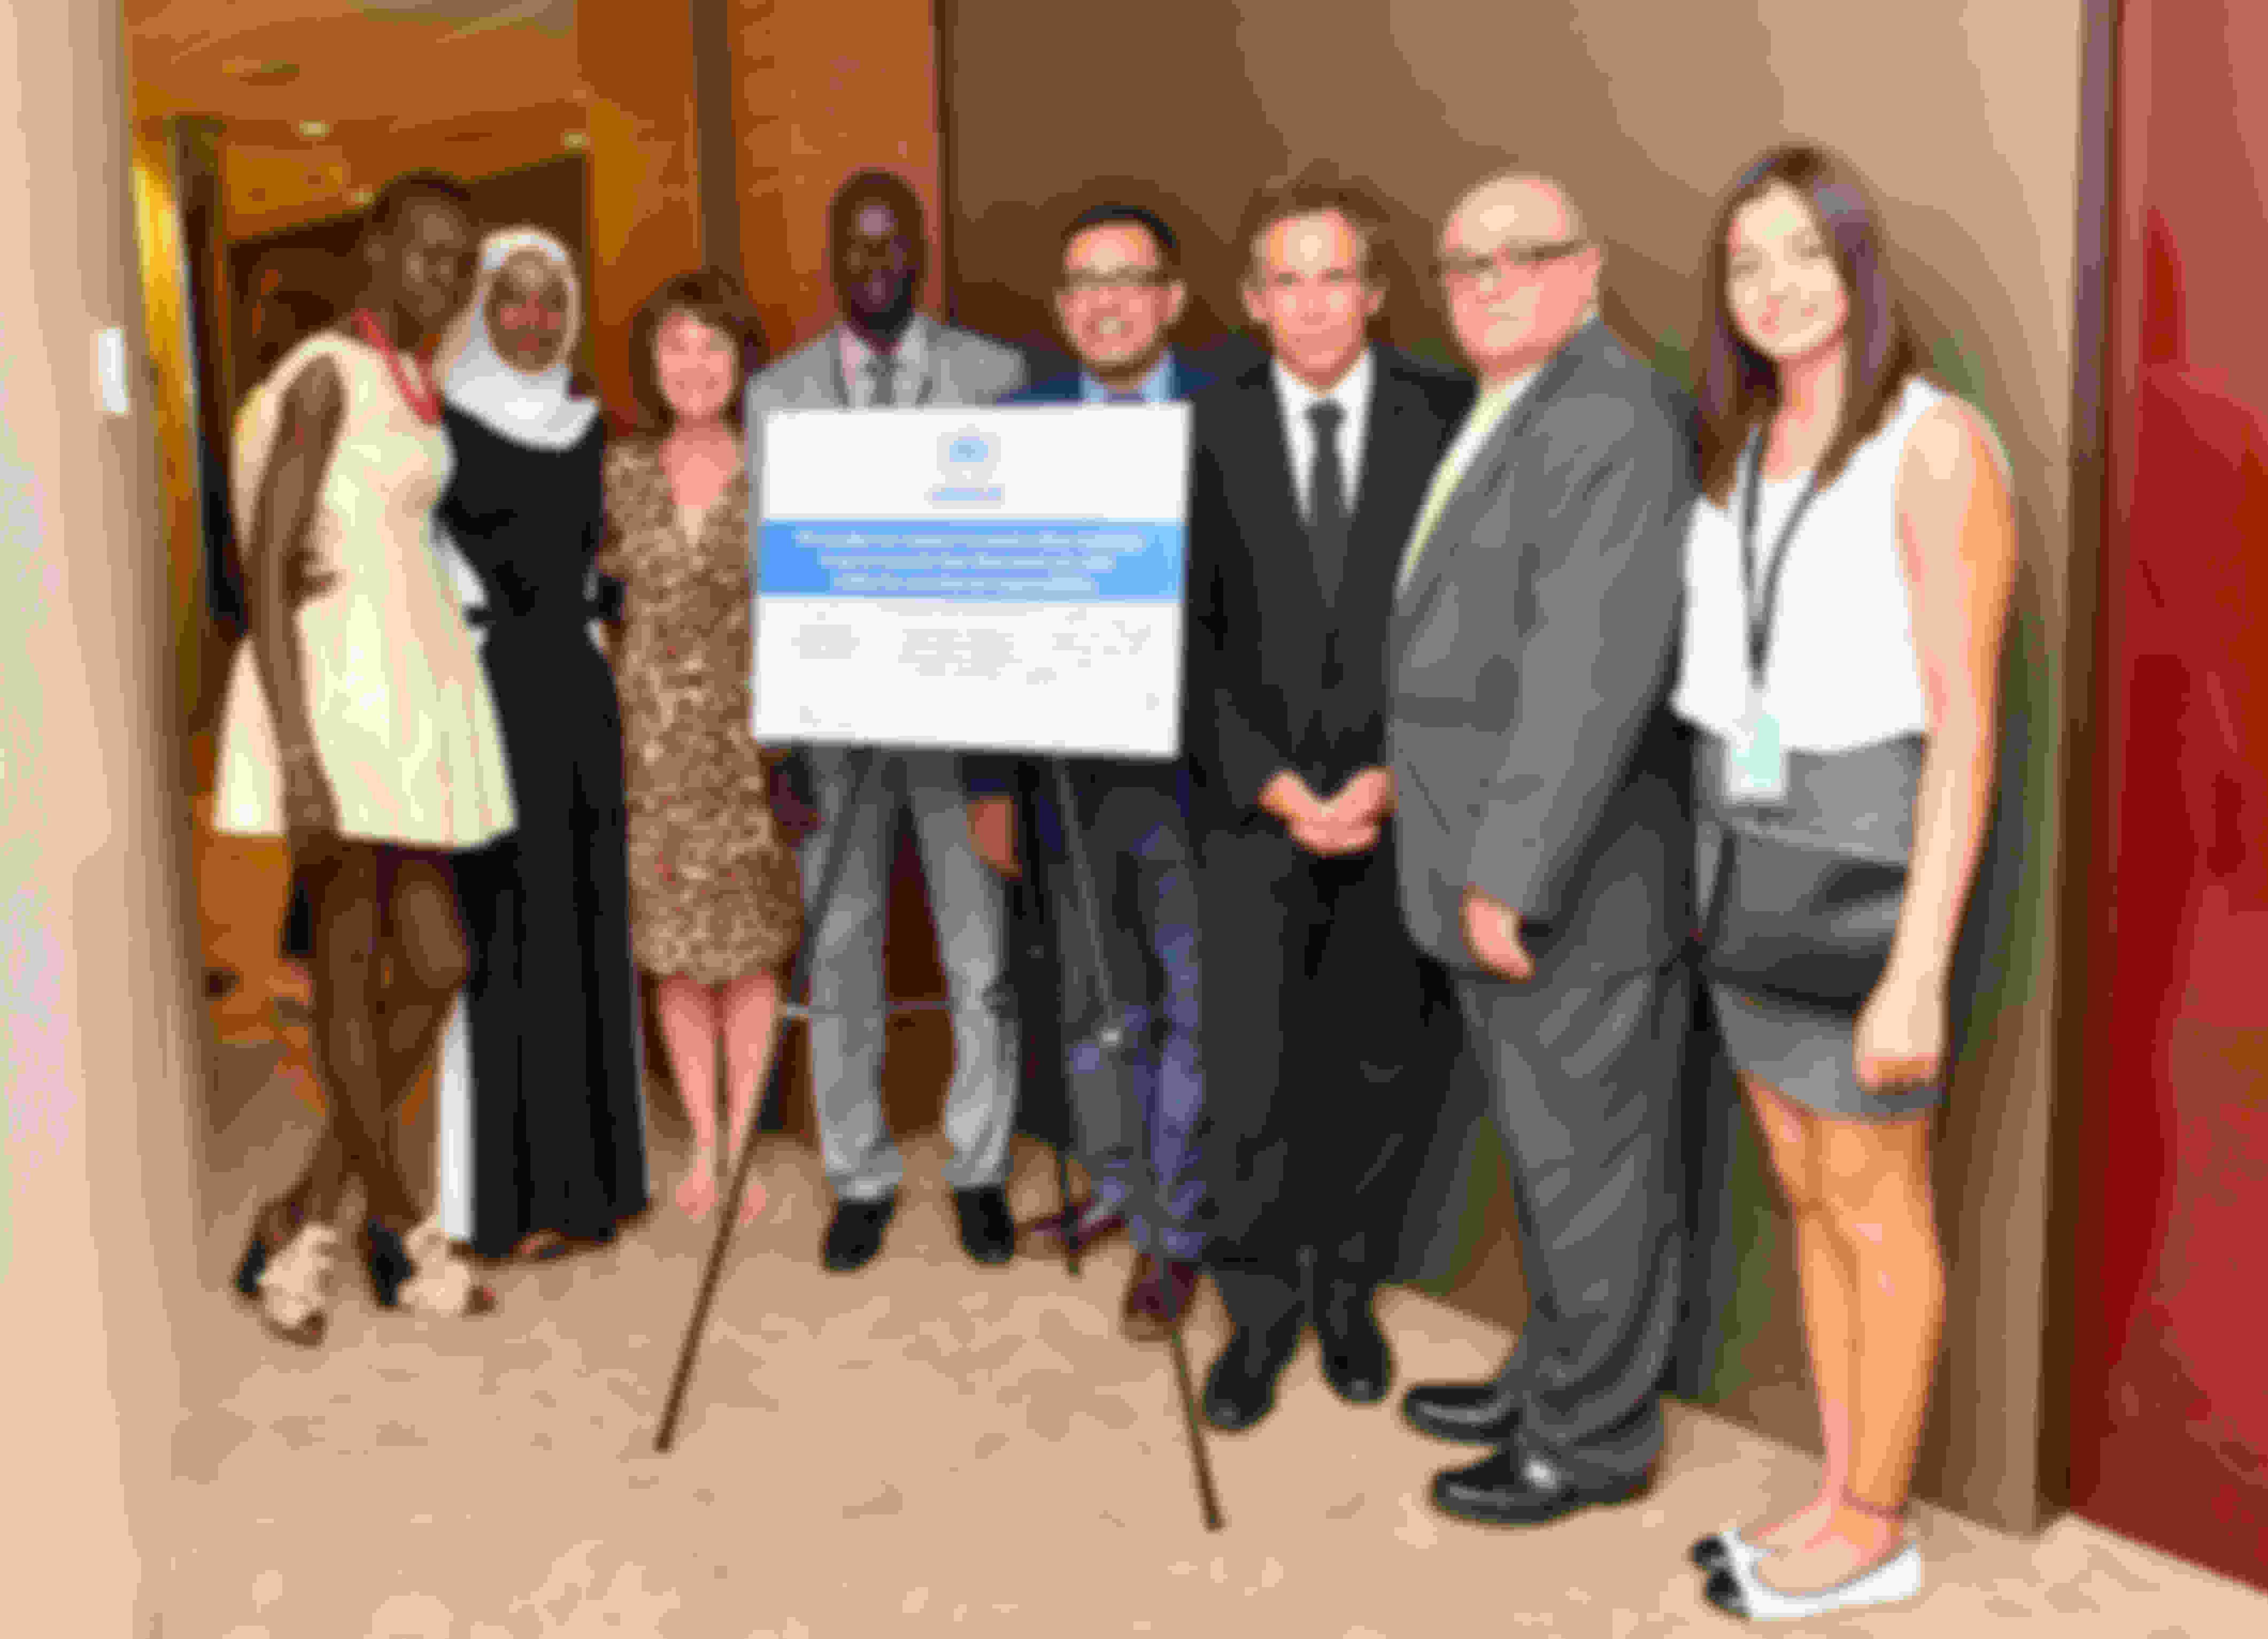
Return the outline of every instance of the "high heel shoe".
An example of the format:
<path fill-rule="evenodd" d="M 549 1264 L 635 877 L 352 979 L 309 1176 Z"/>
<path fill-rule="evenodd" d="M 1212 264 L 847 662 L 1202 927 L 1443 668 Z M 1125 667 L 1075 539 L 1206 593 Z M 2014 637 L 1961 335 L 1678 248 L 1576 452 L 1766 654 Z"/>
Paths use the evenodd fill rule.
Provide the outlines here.
<path fill-rule="evenodd" d="M 437 1217 L 411 1229 L 406 1238 L 373 1219 L 365 1222 L 365 1256 L 375 1297 L 383 1309 L 409 1308 L 414 1313 L 465 1318 L 491 1312 L 497 1307 L 494 1290 L 474 1281 L 469 1266 L 454 1252 Z"/>
<path fill-rule="evenodd" d="M 327 1333 L 328 1303 L 338 1243 L 337 1230 L 326 1224 L 306 1222 L 276 1247 L 264 1214 L 256 1223 L 232 1282 L 239 1295 L 256 1306 L 264 1327 L 280 1340 L 301 1347 L 319 1347 Z"/>

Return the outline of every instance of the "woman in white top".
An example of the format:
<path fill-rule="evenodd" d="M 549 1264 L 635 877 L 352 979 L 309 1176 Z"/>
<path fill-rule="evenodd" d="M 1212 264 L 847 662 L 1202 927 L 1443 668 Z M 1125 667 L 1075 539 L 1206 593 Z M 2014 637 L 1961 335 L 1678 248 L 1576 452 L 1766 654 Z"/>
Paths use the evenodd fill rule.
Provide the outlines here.
<path fill-rule="evenodd" d="M 1902 1527 L 1941 1325 L 1944 1279 L 1929 1163 L 1948 1047 L 1948 976 L 1992 802 L 1999 662 L 2017 552 L 2004 462 L 1977 412 L 1923 380 L 1887 274 L 1879 218 L 1846 166 L 1815 148 L 1769 152 L 1743 173 L 1719 208 L 1708 247 L 1701 391 L 1703 484 L 1686 548 L 1687 607 L 1675 710 L 1697 730 L 1702 897 L 1712 920 L 1739 911 L 1723 819 L 1751 803 L 1801 830 L 1844 832 L 1905 868 L 1903 900 L 1889 888 L 1888 962 L 1848 1011 L 1713 984 L 1721 1030 L 1793 1214 L 1806 1329 L 1824 1433 L 1825 1473 L 1816 1499 L 1786 1520 L 1706 1538 L 1693 1549 L 1715 1604 L 1753 1620 L 1784 1620 L 1910 1598 L 1920 1590 L 1920 1561 Z"/>
<path fill-rule="evenodd" d="M 322 1141 L 297 1185 L 261 1211 L 235 1281 L 277 1337 L 311 1346 L 324 1336 L 344 1185 L 358 1178 L 367 1194 L 362 1249 L 380 1304 L 455 1317 L 494 1307 L 404 1179 L 390 1130 L 468 969 L 468 949 L 449 874 L 449 856 L 509 834 L 517 817 L 488 681 L 427 532 L 450 469 L 438 397 L 416 350 L 464 306 L 473 233 L 464 189 L 448 180 L 418 173 L 387 185 L 372 206 L 362 246 L 370 283 L 348 323 L 304 340 L 255 399 L 238 454 L 247 481 L 251 631 L 235 662 L 221 735 L 214 828 L 223 834 L 284 837 L 314 911 L 315 1047 L 329 1110 Z"/>

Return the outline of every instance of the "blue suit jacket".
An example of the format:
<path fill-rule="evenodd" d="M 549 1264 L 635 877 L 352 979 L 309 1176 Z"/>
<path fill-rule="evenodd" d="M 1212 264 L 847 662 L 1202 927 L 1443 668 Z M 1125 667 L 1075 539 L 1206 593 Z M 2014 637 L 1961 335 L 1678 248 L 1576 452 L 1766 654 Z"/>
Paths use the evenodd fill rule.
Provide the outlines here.
<path fill-rule="evenodd" d="M 1089 825 L 1103 791 L 1115 784 L 1132 783 L 1169 788 L 1184 815 L 1192 804 L 1186 748 L 1182 757 L 1171 764 L 1091 757 L 1073 759 L 1071 772 Z M 997 754 L 974 754 L 963 757 L 964 783 L 971 797 L 1012 794 L 1021 758 Z M 1064 838 L 1052 776 L 1042 774 L 1034 782 L 1033 818 L 1036 837 L 1025 838 L 1027 852 L 1035 841 L 1051 855 L 1062 857 Z M 1076 369 L 1049 376 L 998 401 L 1003 405 L 1082 402 L 1084 396 L 1084 374 Z M 1209 378 L 1189 364 L 1177 351 L 1167 354 L 1167 395 L 1172 402 L 1184 402 L 1208 383 Z"/>

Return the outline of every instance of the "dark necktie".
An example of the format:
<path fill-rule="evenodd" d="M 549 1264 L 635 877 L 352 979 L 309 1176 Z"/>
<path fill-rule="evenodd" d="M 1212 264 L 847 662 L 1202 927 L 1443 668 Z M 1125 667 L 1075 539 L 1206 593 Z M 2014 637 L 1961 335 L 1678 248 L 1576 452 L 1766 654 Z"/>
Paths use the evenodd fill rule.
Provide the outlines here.
<path fill-rule="evenodd" d="M 1336 401 L 1325 400 L 1311 406 L 1307 412 L 1314 433 L 1315 447 L 1308 491 L 1308 525 L 1314 571 L 1327 606 L 1335 604 L 1342 580 L 1348 544 L 1349 523 L 1345 498 L 1345 476 L 1336 436 L 1346 412 Z"/>
<path fill-rule="evenodd" d="M 1107 402 L 1115 404 L 1138 404 L 1145 402 L 1143 394 L 1138 391 L 1122 391 L 1113 390 L 1108 393 Z"/>
<path fill-rule="evenodd" d="M 877 355 L 871 359 L 868 367 L 873 381 L 871 407 L 892 407 L 895 404 L 895 384 L 896 371 L 895 360 Z"/>

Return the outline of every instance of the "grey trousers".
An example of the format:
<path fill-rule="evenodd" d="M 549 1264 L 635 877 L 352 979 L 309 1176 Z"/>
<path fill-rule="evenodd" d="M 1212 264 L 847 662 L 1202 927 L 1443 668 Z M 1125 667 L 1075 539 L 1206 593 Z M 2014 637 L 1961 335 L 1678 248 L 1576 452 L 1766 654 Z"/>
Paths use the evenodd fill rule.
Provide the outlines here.
<path fill-rule="evenodd" d="M 943 1109 L 942 1129 L 951 1146 L 945 1181 L 954 1190 L 998 1185 L 1007 1173 L 1017 1087 L 1012 1028 L 990 1011 L 986 993 L 1004 971 L 1006 940 L 1003 886 L 973 846 L 957 757 L 947 751 L 879 752 L 855 811 L 847 808 L 857 769 L 850 753 L 831 748 L 808 752 L 821 825 L 806 843 L 803 877 L 811 923 L 812 1075 L 823 1169 L 838 1199 L 872 1202 L 893 1192 L 903 1180 L 904 1162 L 884 1121 L 879 1082 L 886 1028 L 883 946 L 897 813 L 909 811 L 950 992 L 955 1060 Z M 822 921 L 814 901 L 833 849 L 846 850 L 831 904 Z"/>
<path fill-rule="evenodd" d="M 1507 1145 L 1531 1314 L 1497 1380 L 1520 1398 L 1522 1443 L 1580 1477 L 1602 1482 L 1639 1475 L 1653 1466 L 1664 1439 L 1659 1392 L 1677 1332 L 1682 1256 L 1676 1142 L 1679 1077 L 1691 1019 L 1690 971 L 1681 958 L 1657 969 L 1594 979 L 1566 977 L 1534 990 L 1468 973 L 1458 979 L 1473 1050 L 1489 1069 L 1494 1111 Z"/>

